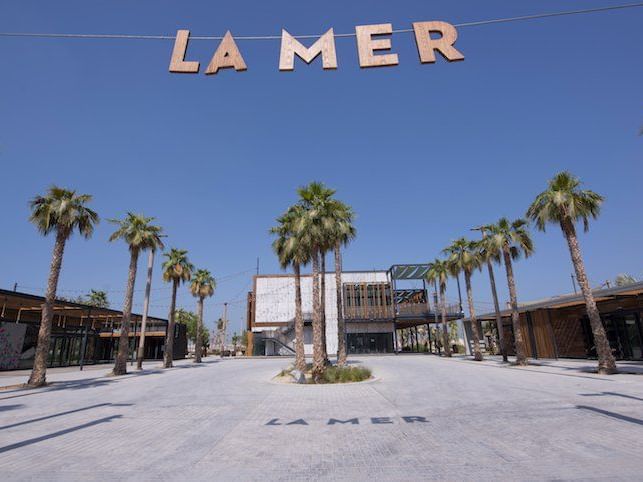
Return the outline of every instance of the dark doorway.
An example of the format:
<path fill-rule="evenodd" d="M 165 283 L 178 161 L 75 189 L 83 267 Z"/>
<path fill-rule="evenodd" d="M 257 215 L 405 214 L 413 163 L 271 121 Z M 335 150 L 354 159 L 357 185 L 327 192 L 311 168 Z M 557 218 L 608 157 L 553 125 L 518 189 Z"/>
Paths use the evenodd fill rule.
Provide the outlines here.
<path fill-rule="evenodd" d="M 387 353 L 393 351 L 393 337 L 392 333 L 349 333 L 347 336 L 347 341 L 348 353 L 354 354 L 367 353 Z"/>
<path fill-rule="evenodd" d="M 622 360 L 643 360 L 643 328 L 640 315 L 634 311 L 630 313 L 614 313 L 607 315 L 602 315 L 602 320 L 609 343 L 613 353 L 616 358 Z M 590 347 L 588 351 L 590 357 L 596 357 L 596 350 L 588 318 L 586 316 L 582 321 L 588 342 Z"/>

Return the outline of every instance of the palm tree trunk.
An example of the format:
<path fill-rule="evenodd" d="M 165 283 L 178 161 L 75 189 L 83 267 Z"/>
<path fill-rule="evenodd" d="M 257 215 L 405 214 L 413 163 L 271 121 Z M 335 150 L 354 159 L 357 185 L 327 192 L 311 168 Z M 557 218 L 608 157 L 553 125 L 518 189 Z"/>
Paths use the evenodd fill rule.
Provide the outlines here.
<path fill-rule="evenodd" d="M 336 242 L 334 249 L 335 274 L 336 290 L 337 316 L 338 347 L 337 352 L 337 362 L 338 366 L 342 367 L 346 365 L 347 359 L 346 345 L 345 324 L 343 313 L 342 284 L 342 265 L 341 246 L 339 242 Z"/>
<path fill-rule="evenodd" d="M 139 251 L 138 249 L 131 249 L 130 263 L 128 273 L 128 277 L 123 309 L 123 314 L 121 322 L 121 331 L 119 339 L 119 345 L 112 374 L 115 375 L 123 375 L 127 373 L 127 360 L 129 352 L 129 334 L 131 315 L 135 282 L 137 270 L 137 266 Z"/>
<path fill-rule="evenodd" d="M 615 359 L 613 355 L 604 329 L 596 303 L 587 278 L 583 260 L 574 225 L 569 217 L 565 217 L 561 223 L 561 227 L 567 240 L 577 279 L 583 295 L 595 343 L 598 360 L 598 372 L 601 374 L 612 374 L 617 373 L 617 369 Z"/>
<path fill-rule="evenodd" d="M 502 318 L 500 314 L 500 310 L 493 269 L 491 262 L 487 261 L 490 282 L 494 306 L 496 320 L 496 324 L 498 335 L 498 342 L 501 354 L 504 362 L 508 361 L 504 338 L 504 334 Z"/>
<path fill-rule="evenodd" d="M 195 354 L 195 363 L 201 363 L 201 338 L 203 318 L 203 297 L 199 297 L 197 303 L 197 312 L 198 318 L 196 326 L 196 331 Z"/>
<path fill-rule="evenodd" d="M 154 249 L 150 249 L 148 257 L 147 277 L 143 312 L 137 357 L 137 370 L 142 370 L 142 367 L 145 354 L 145 338 L 150 296 L 153 267 L 155 253 Z"/>
<path fill-rule="evenodd" d="M 57 286 L 62 264 L 65 244 L 69 234 L 66 230 L 58 229 L 54 246 L 52 256 L 45 300 L 42 306 L 42 312 L 33 367 L 28 383 L 29 386 L 34 387 L 44 386 L 46 383 L 46 372 L 53 315 L 53 307 L 56 297 Z"/>
<path fill-rule="evenodd" d="M 169 314 L 168 315 L 168 324 L 165 343 L 164 358 L 164 368 L 171 368 L 173 365 L 173 347 L 175 318 L 176 302 L 178 283 L 178 279 L 173 279 L 172 294 Z"/>
<path fill-rule="evenodd" d="M 503 254 L 510 297 L 511 313 L 512 323 L 514 331 L 516 358 L 516 363 L 519 365 L 527 365 L 527 361 L 525 353 L 525 347 L 524 340 L 520 324 L 516 292 L 515 281 L 512 266 L 511 256 L 508 248 L 503 248 Z"/>
<path fill-rule="evenodd" d="M 465 270 L 464 275 L 467 294 L 467 299 L 469 310 L 472 330 L 474 341 L 473 339 L 474 355 L 474 360 L 478 361 L 482 361 L 483 357 L 480 349 L 480 345 L 479 341 L 480 335 L 474 307 L 473 302 L 473 298 L 471 284 L 471 274 Z"/>
<path fill-rule="evenodd" d="M 295 368 L 300 371 L 305 371 L 306 367 L 304 348 L 304 322 L 302 310 L 301 283 L 300 265 L 296 262 L 293 266 L 295 277 Z"/>
<path fill-rule="evenodd" d="M 321 318 L 319 288 L 319 255 L 318 250 L 314 250 L 312 259 L 313 303 L 313 365 L 312 374 L 315 381 L 319 380 L 323 373 L 325 368 L 325 361 L 323 356 L 322 343 L 323 340 L 322 335 Z"/>
<path fill-rule="evenodd" d="M 446 357 L 451 357 L 452 355 L 451 347 L 449 341 L 449 336 L 447 322 L 446 302 L 445 297 L 445 291 L 442 286 L 440 289 L 440 306 L 442 322 L 443 330 L 443 336 L 444 352 Z"/>
<path fill-rule="evenodd" d="M 325 312 L 326 305 L 325 301 L 326 297 L 326 287 L 325 289 L 326 282 L 325 277 L 326 271 L 325 267 L 326 261 L 326 254 L 324 251 L 320 251 L 321 267 L 320 279 L 321 283 L 320 292 L 320 306 L 321 304 L 320 312 L 322 336 L 322 351 L 325 363 L 329 364 L 327 348 L 326 329 L 326 310 Z"/>

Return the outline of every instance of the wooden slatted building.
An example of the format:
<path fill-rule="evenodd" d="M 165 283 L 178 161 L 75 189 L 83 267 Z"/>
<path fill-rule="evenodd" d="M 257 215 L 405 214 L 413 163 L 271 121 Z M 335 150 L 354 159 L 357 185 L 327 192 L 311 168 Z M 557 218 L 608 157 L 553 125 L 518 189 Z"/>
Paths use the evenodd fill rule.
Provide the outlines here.
<path fill-rule="evenodd" d="M 54 312 L 48 362 L 49 367 L 104 363 L 113 361 L 117 349 L 120 332 L 121 311 L 58 299 L 54 304 Z M 0 289 L 0 370 L 21 369 L 31 368 L 35 351 L 44 298 L 33 294 Z M 145 354 L 146 359 L 162 359 L 163 351 L 168 322 L 164 318 L 148 317 L 146 333 Z M 187 342 L 185 326 L 177 325 L 174 344 L 174 359 L 184 358 L 187 351 Z M 139 343 L 142 315 L 133 313 L 131 317 L 131 326 L 129 334 L 131 357 Z"/>
<path fill-rule="evenodd" d="M 596 353 L 593 337 L 582 294 L 568 294 L 530 303 L 520 304 L 519 309 L 521 330 L 526 341 L 527 355 L 532 358 L 596 358 Z M 613 353 L 618 360 L 643 360 L 643 281 L 624 286 L 595 290 L 594 295 Z M 514 354 L 514 340 L 510 309 L 501 311 L 506 344 L 509 354 Z M 495 322 L 495 312 L 478 315 L 477 320 Z"/>

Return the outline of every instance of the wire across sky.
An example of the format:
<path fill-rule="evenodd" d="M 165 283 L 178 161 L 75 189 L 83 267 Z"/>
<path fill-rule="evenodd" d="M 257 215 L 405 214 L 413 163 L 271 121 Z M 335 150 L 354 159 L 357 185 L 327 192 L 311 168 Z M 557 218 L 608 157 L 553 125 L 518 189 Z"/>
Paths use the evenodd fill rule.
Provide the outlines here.
<path fill-rule="evenodd" d="M 519 16 L 473 21 L 453 24 L 458 28 L 489 25 L 557 17 L 595 13 L 643 7 L 643 2 L 633 3 L 585 9 L 551 12 Z M 133 40 L 175 40 L 175 35 L 115 34 L 48 33 L 28 32 L 0 32 L 0 37 L 23 37 L 69 39 L 110 39 Z M 235 40 L 280 40 L 282 35 L 249 35 L 247 36 L 234 36 Z M 222 40 L 224 36 L 190 36 L 190 40 Z M 335 33 L 334 38 L 345 38 L 357 36 L 353 31 L 348 33 Z M 294 35 L 295 38 L 301 39 L 318 38 L 321 34 L 306 34 L 302 35 Z M 412 28 L 392 30 L 393 34 L 407 33 L 414 32 Z"/>

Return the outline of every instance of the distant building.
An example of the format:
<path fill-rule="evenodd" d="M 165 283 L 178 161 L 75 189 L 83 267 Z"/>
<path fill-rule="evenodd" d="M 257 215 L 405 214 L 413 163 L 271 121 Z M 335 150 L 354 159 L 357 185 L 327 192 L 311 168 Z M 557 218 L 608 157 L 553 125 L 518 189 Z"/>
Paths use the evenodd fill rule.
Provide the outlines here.
<path fill-rule="evenodd" d="M 102 363 L 113 361 L 117 350 L 120 331 L 121 311 L 61 300 L 57 300 L 54 305 L 54 312 L 50 342 L 48 363 L 49 367 Z M 32 368 L 44 300 L 41 296 L 0 289 L 0 370 L 23 369 Z M 163 357 L 164 343 L 168 324 L 167 320 L 148 316 L 145 343 L 145 359 L 159 359 Z M 185 325 L 175 324 L 173 359 L 185 358 L 187 348 Z M 135 350 L 139 344 L 142 315 L 132 313 L 129 337 L 130 343 L 129 357 L 135 356 Z"/>
<path fill-rule="evenodd" d="M 434 304 L 429 300 L 429 290 L 424 280 L 428 266 L 424 264 L 411 265 L 394 265 L 389 270 L 373 271 L 346 271 L 341 274 L 343 312 L 346 323 L 346 340 L 348 353 L 382 353 L 393 352 L 401 349 L 397 344 L 396 330 L 409 329 L 417 331 L 417 327 L 435 322 Z M 287 274 L 255 275 L 253 282 L 253 289 L 248 296 L 247 328 L 249 332 L 248 354 L 259 355 L 288 355 L 294 353 L 295 281 L 294 275 Z M 326 344 L 329 355 L 337 353 L 337 305 L 335 272 L 326 272 L 325 277 Z M 302 275 L 301 282 L 303 316 L 305 324 L 304 339 L 306 354 L 312 354 L 312 275 Z M 461 318 L 460 308 L 452 304 L 448 309 L 450 321 Z M 467 335 L 461 333 L 462 339 Z"/>

